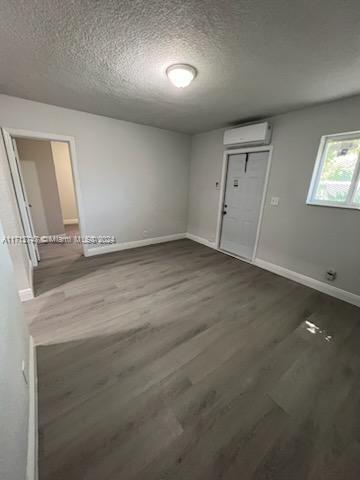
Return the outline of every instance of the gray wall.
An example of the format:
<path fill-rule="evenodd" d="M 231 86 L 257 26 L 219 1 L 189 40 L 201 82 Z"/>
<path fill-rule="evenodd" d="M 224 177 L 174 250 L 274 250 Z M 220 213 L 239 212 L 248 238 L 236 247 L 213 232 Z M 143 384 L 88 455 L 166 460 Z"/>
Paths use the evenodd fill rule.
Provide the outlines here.
<path fill-rule="evenodd" d="M 321 135 L 343 132 L 360 129 L 360 96 L 274 117 L 269 120 L 274 126 L 272 143 L 274 147 L 271 172 L 258 249 L 257 257 L 322 281 L 327 268 L 332 267 L 338 271 L 338 279 L 333 285 L 360 295 L 360 211 L 306 205 L 306 199 Z M 215 239 L 219 191 L 215 189 L 215 182 L 220 180 L 223 152 L 222 137 L 223 129 L 194 136 L 192 142 L 188 231 L 211 241 Z M 270 196 L 280 196 L 280 203 L 278 207 L 270 207 Z"/>
<path fill-rule="evenodd" d="M 4 480 L 25 480 L 27 453 L 29 398 L 28 388 L 22 376 L 22 360 L 25 360 L 28 369 L 29 347 L 29 339 L 23 316 L 22 307 L 19 300 L 12 266 L 7 246 L 0 242 L 0 407 L 0 478 Z M 0 238 L 3 238 L 3 230 L 0 222 Z"/>
<path fill-rule="evenodd" d="M 22 163 L 29 162 L 34 162 L 36 166 L 37 174 L 39 182 L 42 204 L 46 219 L 47 231 L 41 231 L 40 227 L 34 222 L 35 233 L 38 235 L 55 235 L 64 233 L 64 227 L 59 194 L 51 145 L 51 141 L 42 141 L 30 139 L 16 138 L 16 142 L 19 156 Z M 24 175 L 27 193 L 32 191 L 31 185 L 27 184 L 28 177 Z M 33 216 L 36 218 L 35 211 Z"/>
<path fill-rule="evenodd" d="M 187 223 L 187 207 L 190 136 L 155 128 L 84 113 L 29 101 L 0 94 L 0 124 L 7 127 L 74 136 L 75 138 L 82 195 L 85 215 L 86 233 L 96 235 L 115 235 L 119 243 L 143 239 L 143 231 L 147 230 L 147 237 L 154 237 L 185 232 Z"/>
<path fill-rule="evenodd" d="M 223 143 L 223 130 L 216 130 L 193 136 L 191 146 L 191 157 L 189 191 L 188 220 L 188 232 L 213 242 L 215 241 L 219 198 L 219 190 L 216 189 L 216 183 L 221 181 L 222 162 L 224 150 Z"/>
<path fill-rule="evenodd" d="M 84 213 L 82 220 L 85 225 L 85 234 L 94 235 L 114 235 L 119 243 L 143 239 L 145 229 L 147 238 L 186 232 L 187 214 L 190 136 L 160 129 L 112 119 L 7 96 L 0 94 L 0 125 L 5 127 L 73 136 L 75 140 Z M 24 247 L 18 246 L 13 259 L 17 278 L 22 288 L 30 287 L 23 272 L 29 272 L 29 266 Z M 6 201 L 0 208 L 0 217 L 9 213 L 14 217 L 14 209 L 6 197 Z M 0 150 L 0 160 L 6 169 L 6 159 Z M 13 227 L 11 234 L 22 233 L 20 228 Z M 4 226 L 6 234 L 10 234 L 8 228 Z"/>
<path fill-rule="evenodd" d="M 186 231 L 190 137 L 181 134 L 106 118 L 0 95 L 0 124 L 11 127 L 75 136 L 79 168 L 79 174 L 85 211 L 86 233 L 115 235 L 119 242 L 143 239 L 143 231 L 147 230 L 149 238 Z M 306 205 L 305 200 L 321 135 L 360 129 L 360 96 L 270 118 L 274 126 L 273 141 L 274 148 L 273 161 L 258 251 L 259 258 L 323 281 L 324 273 L 329 266 L 338 270 L 338 278 L 334 285 L 360 295 L 360 258 L 358 251 L 360 232 L 359 212 Z M 216 221 L 219 191 L 215 189 L 215 182 L 220 180 L 223 148 L 222 141 L 222 129 L 194 136 L 191 140 L 191 163 L 188 220 L 188 231 L 211 241 L 215 239 Z M 276 208 L 269 206 L 270 196 L 280 196 L 280 205 Z"/>

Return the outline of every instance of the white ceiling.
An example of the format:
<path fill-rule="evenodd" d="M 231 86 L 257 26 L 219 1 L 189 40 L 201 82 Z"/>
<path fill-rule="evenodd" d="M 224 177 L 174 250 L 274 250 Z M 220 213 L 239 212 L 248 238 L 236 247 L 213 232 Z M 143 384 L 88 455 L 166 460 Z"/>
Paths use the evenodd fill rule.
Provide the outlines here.
<path fill-rule="evenodd" d="M 47 103 L 175 130 L 193 133 L 285 111 L 310 104 L 360 93 L 360 0 L 66 0 L 0 0 L 0 92 Z M 175 62 L 190 63 L 198 69 L 198 77 L 188 89 L 180 90 L 170 84 L 165 75 L 165 68 Z"/>

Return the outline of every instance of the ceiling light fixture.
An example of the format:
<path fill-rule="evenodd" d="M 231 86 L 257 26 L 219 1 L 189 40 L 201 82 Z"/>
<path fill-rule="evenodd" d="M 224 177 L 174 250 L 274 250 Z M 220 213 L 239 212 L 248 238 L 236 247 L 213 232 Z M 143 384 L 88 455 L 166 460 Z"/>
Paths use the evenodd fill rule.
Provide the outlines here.
<path fill-rule="evenodd" d="M 178 88 L 184 88 L 190 85 L 190 84 L 197 75 L 197 71 L 193 66 L 185 64 L 175 64 L 167 67 L 166 73 L 169 79 L 174 86 Z"/>

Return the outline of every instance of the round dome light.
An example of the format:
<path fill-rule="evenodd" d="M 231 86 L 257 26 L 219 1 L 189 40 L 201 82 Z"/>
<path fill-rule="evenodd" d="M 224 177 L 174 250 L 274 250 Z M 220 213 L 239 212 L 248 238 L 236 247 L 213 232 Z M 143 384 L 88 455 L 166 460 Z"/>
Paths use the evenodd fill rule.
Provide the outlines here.
<path fill-rule="evenodd" d="M 195 68 L 190 65 L 184 64 L 175 64 L 167 67 L 166 73 L 169 79 L 174 86 L 178 88 L 184 88 L 190 85 L 192 81 L 196 76 L 197 72 Z"/>

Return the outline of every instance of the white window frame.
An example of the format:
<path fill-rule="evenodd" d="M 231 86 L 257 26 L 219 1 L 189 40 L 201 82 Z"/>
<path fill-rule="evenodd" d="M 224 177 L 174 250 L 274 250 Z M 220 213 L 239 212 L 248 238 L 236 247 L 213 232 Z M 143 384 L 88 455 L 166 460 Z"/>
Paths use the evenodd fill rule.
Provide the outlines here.
<path fill-rule="evenodd" d="M 343 203 L 319 200 L 314 198 L 318 187 L 325 158 L 325 154 L 327 142 L 329 139 L 344 140 L 349 140 L 355 138 L 360 139 L 360 131 L 353 131 L 351 132 L 347 132 L 336 134 L 323 135 L 321 138 L 319 147 L 313 172 L 306 202 L 309 205 L 330 207 L 351 209 L 360 210 L 360 204 L 354 203 L 353 199 L 356 187 L 360 181 L 360 153 L 357 162 L 346 202 Z"/>

